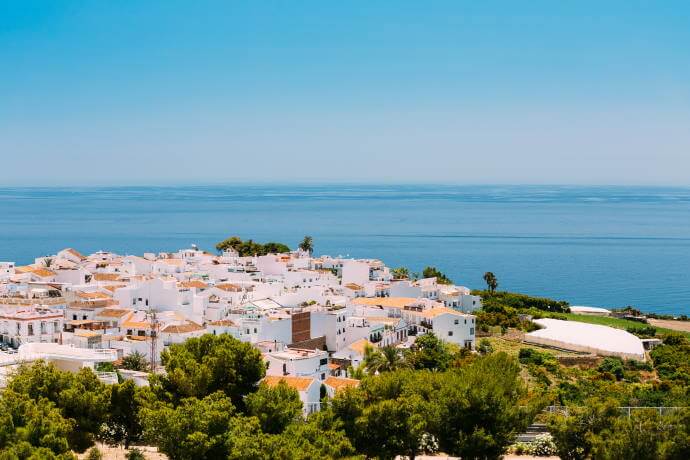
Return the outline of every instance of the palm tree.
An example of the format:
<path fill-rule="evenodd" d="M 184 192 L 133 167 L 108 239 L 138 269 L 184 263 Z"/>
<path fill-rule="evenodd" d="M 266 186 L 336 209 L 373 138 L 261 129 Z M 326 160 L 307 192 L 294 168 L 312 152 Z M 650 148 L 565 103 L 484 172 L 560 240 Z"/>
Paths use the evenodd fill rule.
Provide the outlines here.
<path fill-rule="evenodd" d="M 313 238 L 310 236 L 305 236 L 302 241 L 299 245 L 299 249 L 310 254 L 310 256 L 313 251 Z"/>
<path fill-rule="evenodd" d="M 410 275 L 409 269 L 405 267 L 399 267 L 391 270 L 391 275 L 392 275 L 394 279 L 409 279 Z"/>
<path fill-rule="evenodd" d="M 401 369 L 410 367 L 409 365 L 400 352 L 395 347 L 387 346 L 377 350 L 370 346 L 368 346 L 365 351 L 363 363 L 369 374 L 373 374 Z"/>
<path fill-rule="evenodd" d="M 498 286 L 498 282 L 496 276 L 491 272 L 486 272 L 483 277 L 485 281 L 490 292 L 493 294 Z"/>
<path fill-rule="evenodd" d="M 53 260 L 52 258 L 48 257 L 43 259 L 43 263 L 46 268 L 50 268 L 52 266 Z"/>

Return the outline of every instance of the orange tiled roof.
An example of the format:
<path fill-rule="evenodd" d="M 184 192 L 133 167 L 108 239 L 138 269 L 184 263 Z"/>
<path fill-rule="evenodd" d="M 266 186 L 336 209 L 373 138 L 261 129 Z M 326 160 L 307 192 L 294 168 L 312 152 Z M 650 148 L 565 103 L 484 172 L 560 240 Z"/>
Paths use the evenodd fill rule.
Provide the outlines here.
<path fill-rule="evenodd" d="M 343 388 L 354 388 L 358 386 L 360 382 L 359 380 L 347 378 L 336 377 L 330 376 L 324 380 L 324 384 L 330 386 L 336 391 Z"/>
<path fill-rule="evenodd" d="M 229 292 L 239 292 L 243 289 L 241 287 L 235 284 L 229 283 L 225 283 L 223 284 L 219 284 L 215 286 L 216 288 Z"/>
<path fill-rule="evenodd" d="M 47 277 L 51 277 L 56 275 L 56 273 L 50 270 L 43 268 L 37 268 L 32 270 L 33 273 L 38 276 L 43 278 Z"/>
<path fill-rule="evenodd" d="M 94 281 L 117 281 L 120 279 L 120 275 L 115 273 L 95 273 L 93 276 Z"/>
<path fill-rule="evenodd" d="M 83 299 L 91 299 L 89 300 L 98 299 L 111 299 L 109 298 L 111 297 L 104 293 L 100 292 L 93 292 L 75 291 L 75 294 L 79 297 Z"/>
<path fill-rule="evenodd" d="M 314 379 L 309 377 L 283 376 L 267 376 L 261 381 L 268 385 L 272 387 L 278 385 L 282 381 L 290 387 L 298 391 L 306 391 L 309 387 L 314 381 Z"/>
<path fill-rule="evenodd" d="M 372 343 L 366 339 L 361 339 L 359 340 L 354 342 L 348 346 L 348 348 L 360 354 L 360 355 L 364 355 L 365 351 L 365 349 L 369 346 L 373 347 Z"/>
<path fill-rule="evenodd" d="M 171 333 L 185 333 L 206 330 L 201 326 L 193 322 L 189 321 L 189 322 L 180 325 L 174 324 L 170 324 L 164 327 L 160 332 Z"/>
<path fill-rule="evenodd" d="M 209 288 L 207 284 L 201 281 L 197 280 L 191 280 L 189 281 L 184 281 L 179 283 L 179 286 L 185 288 L 191 288 L 204 289 Z"/>
<path fill-rule="evenodd" d="M 412 305 L 418 302 L 418 299 L 410 297 L 382 297 L 366 298 L 362 297 L 353 300 L 353 303 L 360 305 L 374 306 L 378 306 L 392 308 L 397 308 L 402 309 L 406 306 Z"/>

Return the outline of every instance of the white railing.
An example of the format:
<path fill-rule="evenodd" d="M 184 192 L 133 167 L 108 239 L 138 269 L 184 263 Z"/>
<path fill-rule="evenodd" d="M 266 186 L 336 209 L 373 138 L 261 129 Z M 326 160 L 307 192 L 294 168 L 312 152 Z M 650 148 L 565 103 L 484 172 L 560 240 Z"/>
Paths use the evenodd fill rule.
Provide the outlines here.
<path fill-rule="evenodd" d="M 634 411 L 656 411 L 660 415 L 667 415 L 673 412 L 683 410 L 689 410 L 690 407 L 670 406 L 621 406 L 617 408 L 622 412 L 622 414 L 630 417 Z M 570 415 L 570 411 L 568 406 L 559 406 L 554 405 L 545 407 L 544 412 L 565 415 L 566 417 Z"/>

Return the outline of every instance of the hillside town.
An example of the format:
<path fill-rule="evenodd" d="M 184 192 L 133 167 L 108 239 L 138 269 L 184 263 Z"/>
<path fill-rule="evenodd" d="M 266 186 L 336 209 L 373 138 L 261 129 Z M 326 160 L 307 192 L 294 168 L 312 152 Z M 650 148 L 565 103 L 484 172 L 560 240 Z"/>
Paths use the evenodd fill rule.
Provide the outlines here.
<path fill-rule="evenodd" d="M 472 313 L 481 307 L 481 299 L 464 286 L 440 283 L 436 278 L 400 278 L 380 260 L 324 256 L 314 257 L 309 248 L 281 253 L 243 256 L 230 246 L 215 254 L 193 247 L 173 252 L 121 255 L 101 250 L 88 256 L 70 247 L 50 256 L 37 258 L 31 265 L 18 266 L 11 262 L 0 262 L 0 382 L 15 366 L 40 359 L 52 362 L 61 370 L 98 369 L 101 362 L 117 363 L 134 354 L 142 356 L 154 372 L 162 371 L 160 357 L 165 348 L 205 334 L 228 334 L 259 349 L 266 364 L 266 384 L 281 381 L 298 390 L 306 414 L 318 410 L 322 384 L 331 395 L 340 388 L 357 384 L 351 373 L 360 366 L 369 347 L 411 348 L 417 336 L 431 331 L 442 341 L 475 350 L 476 318 Z M 146 386 L 149 372 L 120 370 L 120 375 Z M 99 379 L 107 383 L 118 382 L 115 372 L 98 372 Z"/>

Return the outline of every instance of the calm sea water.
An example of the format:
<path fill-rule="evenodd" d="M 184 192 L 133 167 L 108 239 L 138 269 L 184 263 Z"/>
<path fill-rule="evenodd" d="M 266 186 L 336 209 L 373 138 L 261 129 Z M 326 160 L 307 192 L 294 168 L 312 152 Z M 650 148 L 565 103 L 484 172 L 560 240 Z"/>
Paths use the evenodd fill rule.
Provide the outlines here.
<path fill-rule="evenodd" d="M 295 246 L 305 233 L 314 236 L 317 253 L 380 258 L 391 266 L 405 265 L 417 272 L 426 265 L 435 265 L 459 284 L 482 288 L 484 271 L 493 271 L 499 279 L 500 288 L 568 300 L 572 303 L 612 307 L 633 305 L 648 311 L 690 314 L 690 189 L 668 188 L 499 186 L 248 186 L 234 186 L 82 188 L 0 188 L 0 259 L 25 263 L 68 246 L 87 253 L 102 249 L 128 254 L 178 249 L 194 243 L 211 250 L 216 242 L 232 234 L 261 241 L 275 240 Z"/>

